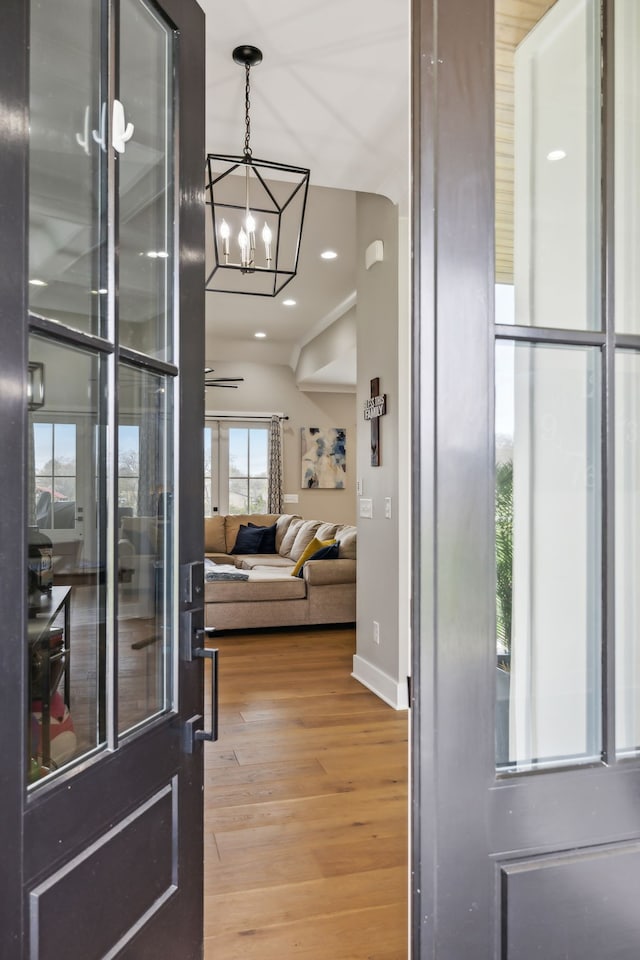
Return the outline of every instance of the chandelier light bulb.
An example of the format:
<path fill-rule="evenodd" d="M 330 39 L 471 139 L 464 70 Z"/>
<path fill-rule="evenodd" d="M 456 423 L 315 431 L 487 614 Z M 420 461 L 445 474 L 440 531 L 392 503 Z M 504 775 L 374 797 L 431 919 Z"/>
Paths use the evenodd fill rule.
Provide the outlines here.
<path fill-rule="evenodd" d="M 243 227 L 241 229 L 238 238 L 238 242 L 240 247 L 241 257 L 241 266 L 246 267 L 249 261 L 248 252 L 248 238 Z"/>
<path fill-rule="evenodd" d="M 245 221 L 250 251 L 248 259 L 251 264 L 254 260 L 256 241 L 255 233 L 256 227 L 255 220 L 251 212 L 247 209 Z"/>
<path fill-rule="evenodd" d="M 225 219 L 223 219 L 220 226 L 220 235 L 222 239 L 223 243 L 223 254 L 225 258 L 225 262 L 228 263 L 229 251 L 229 246 L 230 228 Z"/>
<path fill-rule="evenodd" d="M 262 232 L 262 239 L 264 243 L 265 247 L 265 258 L 268 265 L 272 260 L 271 250 L 272 232 L 267 223 L 265 222 Z"/>

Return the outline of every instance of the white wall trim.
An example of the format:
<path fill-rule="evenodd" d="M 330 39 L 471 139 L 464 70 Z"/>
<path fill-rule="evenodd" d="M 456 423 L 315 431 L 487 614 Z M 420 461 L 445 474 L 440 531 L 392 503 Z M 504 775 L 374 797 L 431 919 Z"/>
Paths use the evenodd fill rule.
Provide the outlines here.
<path fill-rule="evenodd" d="M 352 676 L 384 701 L 397 710 L 408 710 L 408 693 L 406 677 L 402 682 L 398 682 L 356 653 L 353 658 L 353 669 Z"/>

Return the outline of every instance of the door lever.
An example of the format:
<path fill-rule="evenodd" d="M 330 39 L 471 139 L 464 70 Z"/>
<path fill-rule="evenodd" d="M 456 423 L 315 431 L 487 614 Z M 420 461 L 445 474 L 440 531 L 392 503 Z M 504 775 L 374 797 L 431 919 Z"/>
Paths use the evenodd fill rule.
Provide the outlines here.
<path fill-rule="evenodd" d="M 209 659 L 211 662 L 211 727 L 210 731 L 202 730 L 199 729 L 195 731 L 195 740 L 214 742 L 218 740 L 218 649 L 198 647 L 194 651 L 194 655 L 203 659 Z"/>
<path fill-rule="evenodd" d="M 134 126 L 131 122 L 125 123 L 124 105 L 116 98 L 113 103 L 112 130 L 112 143 L 115 150 L 120 153 L 124 153 L 126 143 L 132 138 L 134 131 Z"/>

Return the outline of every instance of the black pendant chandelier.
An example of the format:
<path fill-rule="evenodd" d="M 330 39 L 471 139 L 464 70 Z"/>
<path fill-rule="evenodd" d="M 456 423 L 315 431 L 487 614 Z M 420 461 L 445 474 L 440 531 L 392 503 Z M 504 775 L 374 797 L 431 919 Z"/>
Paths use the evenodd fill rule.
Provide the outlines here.
<path fill-rule="evenodd" d="M 207 158 L 207 202 L 211 210 L 211 233 L 207 237 L 207 272 L 206 291 L 274 297 L 296 276 L 310 174 L 308 169 L 253 158 L 250 143 L 250 69 L 262 61 L 262 51 L 250 45 L 243 45 L 233 50 L 233 61 L 245 67 L 245 142 L 242 156 L 209 154 Z"/>

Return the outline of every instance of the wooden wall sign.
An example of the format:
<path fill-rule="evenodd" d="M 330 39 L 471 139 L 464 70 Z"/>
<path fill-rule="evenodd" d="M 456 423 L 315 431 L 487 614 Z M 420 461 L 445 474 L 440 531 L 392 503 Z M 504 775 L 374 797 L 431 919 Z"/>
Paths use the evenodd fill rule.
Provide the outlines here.
<path fill-rule="evenodd" d="M 386 413 L 386 394 L 379 394 L 379 378 L 375 378 L 370 381 L 370 398 L 366 402 L 364 412 L 364 416 L 365 420 L 369 420 L 371 424 L 371 466 L 379 466 L 381 462 L 380 437 L 380 417 Z"/>

